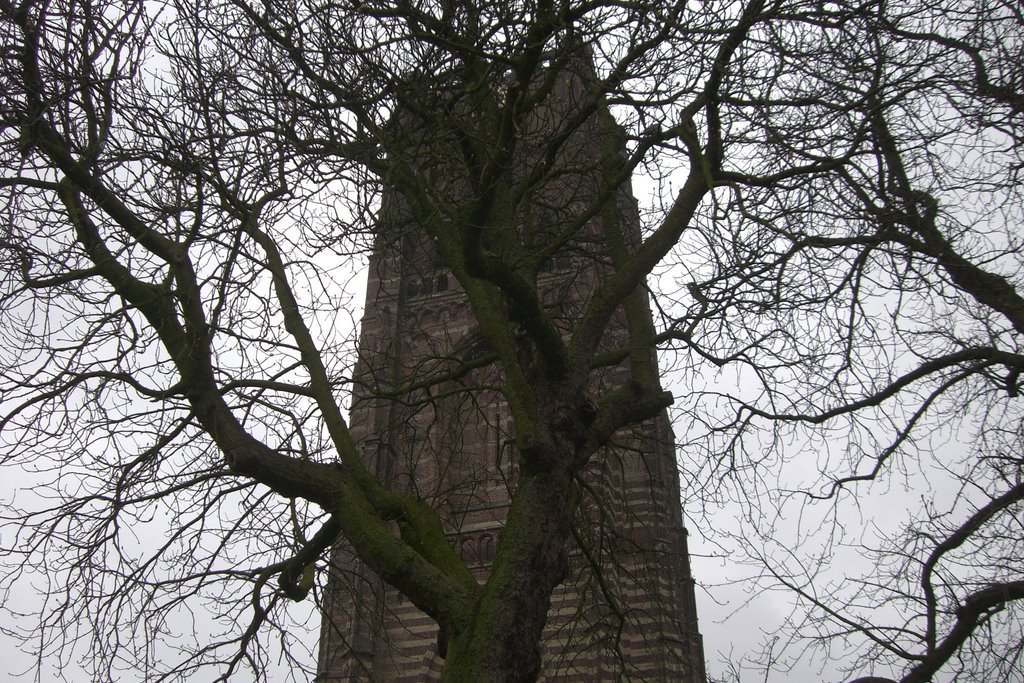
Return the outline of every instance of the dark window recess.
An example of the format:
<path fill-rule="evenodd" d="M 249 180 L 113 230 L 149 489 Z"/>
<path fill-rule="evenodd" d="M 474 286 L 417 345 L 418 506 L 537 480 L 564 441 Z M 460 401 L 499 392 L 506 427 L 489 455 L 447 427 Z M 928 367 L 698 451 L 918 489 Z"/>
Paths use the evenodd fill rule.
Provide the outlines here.
<path fill-rule="evenodd" d="M 433 293 L 447 291 L 449 287 L 449 280 L 447 274 L 441 274 L 436 277 L 423 280 L 424 281 L 409 280 L 406 285 L 406 298 L 413 298 L 427 296 Z"/>
<path fill-rule="evenodd" d="M 471 361 L 482 357 L 487 354 L 492 352 L 493 348 L 488 339 L 480 337 L 482 338 L 475 340 L 473 344 L 462 355 L 462 361 Z"/>
<path fill-rule="evenodd" d="M 480 551 L 479 553 L 480 561 L 485 564 L 493 562 L 495 555 L 495 548 L 494 539 L 489 535 L 483 535 L 480 540 Z"/>
<path fill-rule="evenodd" d="M 570 258 L 566 256 L 558 256 L 546 259 L 542 264 L 538 272 L 544 273 L 565 270 L 570 266 Z"/>
<path fill-rule="evenodd" d="M 486 533 L 481 535 L 469 534 L 455 539 L 455 544 L 461 558 L 469 565 L 485 565 L 493 562 L 495 555 L 495 540 L 493 535 Z"/>
<path fill-rule="evenodd" d="M 460 554 L 463 560 L 468 564 L 477 564 L 479 561 L 479 554 L 476 539 L 471 536 L 467 537 L 464 537 L 461 542 L 461 550 Z"/>

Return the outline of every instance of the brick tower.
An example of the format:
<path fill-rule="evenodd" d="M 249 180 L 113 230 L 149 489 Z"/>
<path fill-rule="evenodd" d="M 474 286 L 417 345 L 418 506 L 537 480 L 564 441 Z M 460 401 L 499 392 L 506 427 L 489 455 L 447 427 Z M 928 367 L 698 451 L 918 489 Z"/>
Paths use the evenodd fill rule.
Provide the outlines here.
<path fill-rule="evenodd" d="M 395 193 L 384 194 L 369 272 L 350 425 L 368 460 L 389 487 L 414 491 L 442 513 L 450 540 L 480 579 L 485 578 L 499 541 L 515 479 L 516 457 L 509 412 L 495 388 L 500 386 L 500 369 L 483 366 L 424 392 L 410 392 L 398 400 L 378 398 L 382 390 L 401 386 L 428 369 L 454 361 L 470 365 L 488 351 L 462 292 Z M 665 413 L 624 434 L 589 467 L 581 481 L 578 532 L 570 557 L 570 577 L 555 590 L 545 634 L 543 681 L 702 683 L 706 680 L 682 515 L 672 429 Z M 342 542 L 332 554 L 332 569 L 325 599 L 317 680 L 326 683 L 421 683 L 438 680 L 441 670 L 436 623 L 364 568 Z M 580 124 L 557 161 L 564 171 L 538 190 L 520 230 L 550 229 L 570 219 L 590 199 L 600 148 L 619 131 L 610 129 L 610 117 L 593 115 Z M 585 296 L 608 266 L 601 252 L 600 229 L 586 227 L 577 241 L 549 259 L 537 281 L 552 310 L 571 323 Z M 579 77 L 566 70 L 539 109 L 527 137 L 541 139 L 578 112 L 585 95 Z M 620 222 L 634 242 L 641 232 L 635 203 L 627 187 L 616 200 Z M 612 367 L 593 382 L 597 393 L 623 382 L 624 371 Z M 610 347 L 623 332 L 613 327 L 604 334 Z"/>

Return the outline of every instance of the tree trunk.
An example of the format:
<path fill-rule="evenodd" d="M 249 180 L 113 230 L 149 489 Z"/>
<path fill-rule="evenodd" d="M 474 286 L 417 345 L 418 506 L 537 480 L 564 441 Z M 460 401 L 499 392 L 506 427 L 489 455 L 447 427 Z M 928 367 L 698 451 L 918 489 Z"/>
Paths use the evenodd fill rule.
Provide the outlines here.
<path fill-rule="evenodd" d="M 449 641 L 445 669 L 441 679 L 442 683 L 532 683 L 537 680 L 541 665 L 540 644 L 553 590 L 568 575 L 567 548 L 571 533 L 573 476 L 570 466 L 551 471 L 522 475 L 491 574 L 482 592 L 471 621 L 464 629 L 455 628 Z"/>

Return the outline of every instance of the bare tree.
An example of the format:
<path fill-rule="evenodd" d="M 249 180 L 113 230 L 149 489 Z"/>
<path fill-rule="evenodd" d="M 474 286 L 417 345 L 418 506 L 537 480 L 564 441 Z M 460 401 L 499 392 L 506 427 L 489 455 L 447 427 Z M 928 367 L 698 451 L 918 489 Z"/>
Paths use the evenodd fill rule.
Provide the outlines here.
<path fill-rule="evenodd" d="M 1021 309 L 1021 162 L 1020 14 L 1009 4 L 981 3 L 953 6 L 826 5 L 797 15 L 802 21 L 765 31 L 757 69 L 732 68 L 720 94 L 724 159 L 736 161 L 717 175 L 731 191 L 718 193 L 708 226 L 691 240 L 702 257 L 663 321 L 668 335 L 721 366 L 732 366 L 744 388 L 714 402 L 716 413 L 694 413 L 694 485 L 716 496 L 724 478 L 739 486 L 751 509 L 741 536 L 765 583 L 795 591 L 809 611 L 798 632 L 832 658 L 845 647 L 858 655 L 852 668 L 875 667 L 906 682 L 932 680 L 941 673 L 956 680 L 1020 680 L 1022 576 L 1020 522 L 1022 486 L 1019 395 Z M 898 491 L 905 510 L 893 510 L 885 496 Z M 783 519 L 800 520 L 799 531 L 786 534 Z M 823 563 L 844 566 L 846 575 L 823 569 Z"/>
<path fill-rule="evenodd" d="M 967 676 L 1019 669 L 1021 574 L 1019 381 L 1024 312 L 1019 286 L 1021 18 L 1012 2 L 891 7 L 885 3 L 440 2 L 258 3 L 13 2 L 2 0 L 3 325 L 7 353 L 2 383 L 4 462 L 34 472 L 38 483 L 27 503 L 7 515 L 8 590 L 35 565 L 55 578 L 36 642 L 47 653 L 86 638 L 98 680 L 125 666 L 155 678 L 264 669 L 273 635 L 301 651 L 290 624 L 329 545 L 342 535 L 371 569 L 438 622 L 447 634 L 446 681 L 535 681 L 549 597 L 564 574 L 578 476 L 621 431 L 659 414 L 668 405 L 652 350 L 661 347 L 695 384 L 682 406 L 693 420 L 690 481 L 710 502 L 734 485 L 765 523 L 748 529 L 772 578 L 808 601 L 810 635 L 826 645 L 846 642 L 867 660 L 894 666 L 906 682 L 927 680 L 944 668 Z M 482 357 L 423 370 L 416 389 L 441 388 L 482 363 L 500 366 L 518 460 L 513 503 L 489 578 L 478 585 L 423 497 L 384 485 L 356 447 L 343 409 L 353 360 L 345 256 L 365 252 L 383 188 L 396 194 L 466 296 L 488 350 Z M 963 484 L 951 498 L 935 497 L 878 551 L 877 575 L 822 592 L 809 563 L 788 564 L 772 551 L 773 510 L 801 497 L 832 509 L 870 487 L 938 468 Z M 606 273 L 572 316 L 562 318 L 537 289 L 546 262 L 584 237 L 600 245 L 583 255 Z M 542 189 L 566 167 L 556 163 L 595 119 L 604 121 L 579 200 L 551 212 Z M 635 173 L 655 180 L 640 240 L 627 244 L 613 212 Z M 171 617 L 214 604 L 222 630 L 177 647 Z M 567 68 L 580 78 L 578 97 L 539 137 L 531 127 Z M 760 387 L 713 396 L 698 390 L 700 372 L 730 367 Z M 955 422 L 973 435 L 957 453 L 933 447 L 926 438 Z M 663 266 L 676 286 L 656 289 L 657 322 L 644 315 L 647 277 Z M 616 366 L 630 379 L 615 391 L 592 397 L 594 376 Z M 805 451 L 786 448 L 793 433 L 820 446 L 811 478 Z M 171 533 L 153 548 L 143 530 L 160 518 Z M 610 347 L 601 337 L 618 315 L 625 331 Z"/>

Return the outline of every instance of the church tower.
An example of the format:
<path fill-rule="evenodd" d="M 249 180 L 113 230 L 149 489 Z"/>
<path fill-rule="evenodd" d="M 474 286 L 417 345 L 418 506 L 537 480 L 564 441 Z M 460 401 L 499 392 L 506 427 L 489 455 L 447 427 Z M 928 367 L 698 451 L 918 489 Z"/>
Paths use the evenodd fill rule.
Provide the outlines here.
<path fill-rule="evenodd" d="M 510 415 L 499 394 L 500 369 L 476 362 L 489 352 L 461 290 L 424 234 L 416 229 L 399 195 L 385 192 L 370 266 L 350 424 L 354 436 L 382 481 L 392 488 L 414 491 L 442 513 L 449 540 L 481 581 L 485 578 L 500 539 L 516 477 L 517 461 Z M 687 549 L 672 431 L 666 412 L 617 438 L 581 477 L 577 529 L 568 578 L 554 592 L 544 637 L 542 681 L 551 683 L 627 681 L 669 683 L 703 683 L 706 679 Z M 438 680 L 442 667 L 436 623 L 371 573 L 341 541 L 333 551 L 331 573 L 325 596 L 317 681 L 324 683 L 427 683 Z M 522 231 L 534 231 L 534 239 L 573 216 L 590 200 L 601 146 L 614 136 L 608 116 L 592 115 L 579 125 L 557 160 L 562 171 L 536 192 L 522 218 Z M 583 228 L 576 241 L 551 256 L 537 279 L 546 303 L 570 324 L 595 282 L 610 266 L 601 253 L 600 229 Z M 569 117 L 578 116 L 585 95 L 581 80 L 566 70 L 546 97 L 526 138 L 541 140 Z M 464 369 L 442 385 L 382 399 L 381 393 L 407 384 L 427 369 L 454 361 Z M 639 240 L 640 224 L 635 201 L 627 187 L 614 202 L 628 242 Z M 625 372 L 612 366 L 595 380 L 595 395 L 624 381 Z M 603 341 L 615 345 L 614 322 Z"/>

